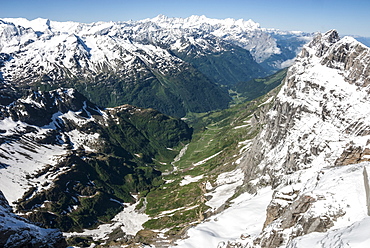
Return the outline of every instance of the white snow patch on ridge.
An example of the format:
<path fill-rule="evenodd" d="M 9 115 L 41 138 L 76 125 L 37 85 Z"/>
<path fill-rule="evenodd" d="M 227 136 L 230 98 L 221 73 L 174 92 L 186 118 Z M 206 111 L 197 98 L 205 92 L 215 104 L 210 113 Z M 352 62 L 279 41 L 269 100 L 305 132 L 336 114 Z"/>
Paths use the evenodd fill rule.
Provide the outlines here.
<path fill-rule="evenodd" d="M 213 158 L 217 156 L 221 153 L 223 152 L 221 151 L 203 160 L 193 164 L 195 166 L 201 165 L 205 163 Z"/>
<path fill-rule="evenodd" d="M 179 185 L 182 186 L 184 186 L 194 182 L 197 182 L 203 178 L 203 175 L 198 176 L 194 177 L 187 175 L 186 175 L 182 181 L 181 181 Z"/>
<path fill-rule="evenodd" d="M 355 248 L 370 247 L 370 238 L 369 234 L 370 218 L 367 214 L 366 195 L 364 181 L 363 168 L 366 167 L 368 172 L 370 169 L 370 162 L 333 168 L 324 170 L 320 179 L 315 186 L 314 182 L 314 178 L 306 183 L 305 190 L 315 196 L 324 196 L 314 203 L 308 214 L 320 214 L 330 211 L 332 212 L 341 209 L 345 214 L 337 220 L 329 231 L 324 233 L 313 233 L 294 239 L 288 246 L 289 248 L 310 247 L 316 248 L 323 247 L 330 247 L 343 248 L 348 247 Z"/>

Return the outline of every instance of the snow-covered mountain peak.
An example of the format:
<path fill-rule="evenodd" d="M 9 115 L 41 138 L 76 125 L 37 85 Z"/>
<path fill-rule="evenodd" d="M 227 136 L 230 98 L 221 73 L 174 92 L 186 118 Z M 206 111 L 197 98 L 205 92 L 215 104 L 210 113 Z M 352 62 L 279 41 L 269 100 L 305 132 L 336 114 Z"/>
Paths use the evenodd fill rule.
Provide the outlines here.
<path fill-rule="evenodd" d="M 301 53 L 297 58 L 298 60 L 307 64 L 319 63 L 329 68 L 336 69 L 338 73 L 344 77 L 344 80 L 352 84 L 367 86 L 370 82 L 369 75 L 370 77 L 370 49 L 352 37 L 347 36 L 340 38 L 336 30 L 331 30 L 323 35 L 319 34 L 308 44 L 303 48 Z"/>
<path fill-rule="evenodd" d="M 321 40 L 321 43 L 333 44 L 339 41 L 340 39 L 338 32 L 334 29 L 332 29 L 323 34 L 319 33 L 314 40 Z"/>
<path fill-rule="evenodd" d="M 320 57 L 324 55 L 332 45 L 339 41 L 340 39 L 339 35 L 336 30 L 330 30 L 324 34 L 318 33 L 310 43 L 306 45 L 305 49 L 302 50 L 301 55 L 303 57 L 308 55 L 310 55 L 306 53 L 308 48 L 309 49 L 313 49 L 312 50 L 317 57 Z"/>
<path fill-rule="evenodd" d="M 251 52 L 255 59 L 259 63 L 265 60 L 273 54 L 280 54 L 281 52 L 277 45 L 276 40 L 271 37 L 270 35 L 263 31 L 259 24 L 251 20 L 246 20 L 240 19 L 236 20 L 231 18 L 223 19 L 216 19 L 208 18 L 204 15 L 200 16 L 194 15 L 187 18 L 170 18 L 163 15 L 160 15 L 154 18 L 138 21 L 137 24 L 146 25 L 150 23 L 155 26 L 150 27 L 149 32 L 153 32 L 152 36 L 154 35 L 162 39 L 168 44 L 173 44 L 177 41 L 186 38 L 190 43 L 194 43 L 204 47 L 204 43 L 207 43 L 207 39 L 216 37 L 219 40 L 225 41 L 243 48 Z M 182 44 L 178 44 L 172 48 L 178 49 L 182 47 Z M 159 36 L 158 33 L 166 34 Z"/>
<path fill-rule="evenodd" d="M 161 15 L 154 18 L 139 21 L 117 22 L 99 22 L 87 24 L 74 22 L 58 22 L 40 18 L 33 20 L 28 20 L 24 18 L 7 18 L 1 19 L 0 28 L 0 53 L 12 54 L 11 63 L 6 63 L 3 72 L 4 78 L 9 81 L 33 82 L 39 80 L 40 74 L 46 74 L 53 80 L 58 80 L 63 78 L 65 74 L 98 73 L 104 63 L 105 69 L 115 70 L 119 67 L 125 67 L 118 70 L 129 72 L 141 61 L 148 66 L 156 61 L 157 66 L 166 65 L 160 71 L 168 70 L 173 62 L 177 63 L 178 59 L 172 54 L 167 54 L 166 48 L 176 52 L 191 51 L 195 49 L 195 53 L 203 54 L 226 51 L 230 45 L 240 47 L 249 51 L 257 62 L 261 63 L 273 55 L 281 53 L 277 40 L 262 29 L 259 24 L 251 20 L 219 19 L 212 19 L 205 16 L 191 16 L 187 18 L 171 18 Z M 285 61 L 269 62 L 276 63 L 277 68 Z M 142 55 L 139 51 L 145 51 L 146 57 Z M 30 71 L 23 76 L 22 71 Z M 52 71 L 53 76 L 48 75 Z M 162 64 L 157 62 L 163 60 Z"/>
<path fill-rule="evenodd" d="M 229 18 L 222 20 L 208 18 L 204 16 L 193 16 L 186 18 L 170 18 L 162 15 L 151 19 L 123 22 L 97 22 L 88 24 L 73 22 L 57 22 L 44 19 L 27 20 L 7 18 L 0 23 L 0 80 L 22 87 L 48 88 L 61 87 L 76 87 L 92 101 L 104 106 L 112 106 L 126 103 L 146 107 L 152 107 L 171 115 L 182 115 L 187 107 L 180 111 L 178 106 L 169 108 L 162 103 L 158 104 L 146 97 L 131 96 L 136 84 L 141 84 L 149 88 L 156 88 L 151 84 L 157 84 L 166 87 L 164 81 L 184 83 L 185 88 L 190 88 L 184 78 L 197 84 L 206 80 L 208 86 L 225 95 L 223 104 L 217 99 L 211 105 L 202 103 L 202 110 L 206 106 L 226 106 L 230 98 L 225 90 L 220 88 L 215 84 L 231 85 L 257 77 L 261 77 L 276 69 L 280 69 L 297 54 L 296 48 L 307 42 L 296 40 L 287 47 L 286 42 L 278 40 L 260 28 L 258 24 L 251 20 L 237 20 Z M 95 87 L 103 87 L 107 93 L 104 98 L 91 91 Z M 172 97 L 171 104 L 183 105 L 184 99 L 174 101 Z M 188 76 L 189 70 L 198 71 Z M 182 94 L 179 98 L 186 98 L 187 94 Z M 170 98 L 165 98 L 157 102 L 164 102 Z M 235 67 L 236 62 L 244 65 Z M 177 92 L 173 97 L 178 99 Z M 170 87 L 171 91 L 178 87 Z M 203 111 L 209 111 L 208 107 Z M 216 68 L 222 66 L 221 70 Z"/>
<path fill-rule="evenodd" d="M 29 94 L 13 102 L 7 106 L 0 106 L 0 119 L 5 119 L 9 118 L 15 122 L 20 121 L 26 124 L 40 127 L 45 126 L 49 126 L 55 129 L 55 126 L 64 126 L 51 124 L 49 123 L 54 123 L 56 119 L 61 119 L 59 117 L 65 114 L 76 116 L 76 118 L 89 118 L 93 114 L 100 115 L 100 108 L 90 102 L 80 93 L 73 89 L 58 89 L 47 92 L 35 91 L 29 92 Z"/>
<path fill-rule="evenodd" d="M 41 18 L 37 18 L 33 20 L 29 20 L 25 18 L 3 18 L 2 20 L 9 23 L 13 23 L 14 25 L 19 26 L 26 28 L 30 28 L 37 32 L 37 31 L 42 32 L 48 29 L 50 29 L 50 25 L 51 21 L 48 19 Z"/>
<path fill-rule="evenodd" d="M 221 19 L 217 19 L 209 18 L 204 15 L 193 15 L 189 17 L 185 18 L 172 18 L 162 15 L 158 15 L 157 17 L 150 19 L 146 19 L 143 21 L 150 21 L 156 23 L 161 26 L 168 25 L 182 25 L 183 28 L 188 28 L 192 27 L 194 28 L 198 28 L 205 24 L 222 26 L 230 28 L 239 28 L 245 31 L 250 31 L 260 29 L 260 25 L 252 20 L 250 18 L 249 20 L 239 19 L 238 20 L 231 18 Z"/>

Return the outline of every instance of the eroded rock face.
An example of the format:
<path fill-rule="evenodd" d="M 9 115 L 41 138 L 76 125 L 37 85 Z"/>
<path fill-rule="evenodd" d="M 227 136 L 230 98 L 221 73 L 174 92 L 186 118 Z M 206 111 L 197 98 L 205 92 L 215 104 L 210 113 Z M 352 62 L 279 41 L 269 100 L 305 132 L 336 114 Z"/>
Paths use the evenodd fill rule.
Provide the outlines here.
<path fill-rule="evenodd" d="M 290 174 L 302 169 L 311 167 L 317 157 L 324 156 L 324 162 L 328 166 L 338 159 L 338 164 L 347 164 L 354 161 L 358 162 L 367 161 L 367 153 L 370 139 L 368 139 L 370 127 L 367 112 L 370 98 L 368 92 L 370 88 L 367 81 L 370 77 L 369 65 L 370 57 L 370 49 L 348 36 L 340 40 L 337 31 L 332 30 L 323 35 L 319 35 L 309 44 L 303 48 L 295 63 L 289 70 L 282 88 L 272 108 L 260 122 L 264 127 L 261 133 L 254 141 L 249 152 L 245 156 L 240 167 L 244 170 L 247 182 L 264 175 L 262 186 L 266 183 L 276 187 L 284 181 L 284 175 Z M 357 155 L 350 151 L 350 156 L 346 150 L 356 150 Z M 359 62 L 361 66 L 351 66 Z"/>
<path fill-rule="evenodd" d="M 0 247 L 17 248 L 21 247 L 40 248 L 38 247 L 47 248 L 60 248 L 67 247 L 66 242 L 61 232 L 55 229 L 45 229 L 35 225 L 24 219 L 16 215 L 12 212 L 11 208 L 8 203 L 1 191 L 0 192 Z"/>
<path fill-rule="evenodd" d="M 254 240 L 254 244 L 266 248 L 275 248 L 287 243 L 296 237 L 304 235 L 313 232 L 324 232 L 333 226 L 337 218 L 345 214 L 341 209 L 335 211 L 331 211 L 323 213 L 316 213 L 310 210 L 314 203 L 324 199 L 313 194 L 302 193 L 288 186 L 279 191 L 275 191 L 273 198 L 266 211 L 266 219 L 261 235 Z"/>
<path fill-rule="evenodd" d="M 271 202 L 267 208 L 267 215 L 262 233 L 253 241 L 257 247 L 277 247 L 282 246 L 296 237 L 313 232 L 325 232 L 335 223 L 336 219 L 345 214 L 345 208 L 339 203 L 329 203 L 321 208 L 313 207 L 330 201 L 331 195 L 312 194 L 307 188 L 311 187 L 306 181 L 309 177 L 313 186 L 319 184 L 323 168 L 332 168 L 336 166 L 344 166 L 369 161 L 370 156 L 370 88 L 369 84 L 370 74 L 370 49 L 349 37 L 340 39 L 338 33 L 334 30 L 318 35 L 311 43 L 304 47 L 293 66 L 289 69 L 283 86 L 272 107 L 263 118 L 258 118 L 263 126 L 261 133 L 255 139 L 240 165 L 245 174 L 246 189 L 252 193 L 258 192 L 259 188 L 270 186 L 276 191 Z M 291 191 L 285 188 L 291 186 Z"/>

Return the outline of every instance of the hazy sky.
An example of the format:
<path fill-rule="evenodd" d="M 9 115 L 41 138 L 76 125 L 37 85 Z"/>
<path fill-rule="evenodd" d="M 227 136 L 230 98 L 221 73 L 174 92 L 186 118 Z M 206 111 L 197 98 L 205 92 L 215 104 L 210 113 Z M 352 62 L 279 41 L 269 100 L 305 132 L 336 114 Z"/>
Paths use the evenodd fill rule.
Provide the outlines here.
<path fill-rule="evenodd" d="M 219 18 L 252 19 L 263 27 L 270 28 L 277 28 L 283 30 L 300 30 L 308 32 L 324 32 L 330 29 L 337 29 L 341 35 L 350 34 L 370 37 L 370 0 L 294 0 L 184 0 L 77 0 L 0 0 L 0 18 L 7 17 L 23 17 L 29 19 L 34 19 L 40 17 L 58 21 L 75 21 L 88 23 L 98 21 L 118 21 L 137 20 L 154 17 L 161 14 L 171 17 L 188 17 L 192 15 L 204 15 L 210 18 Z"/>

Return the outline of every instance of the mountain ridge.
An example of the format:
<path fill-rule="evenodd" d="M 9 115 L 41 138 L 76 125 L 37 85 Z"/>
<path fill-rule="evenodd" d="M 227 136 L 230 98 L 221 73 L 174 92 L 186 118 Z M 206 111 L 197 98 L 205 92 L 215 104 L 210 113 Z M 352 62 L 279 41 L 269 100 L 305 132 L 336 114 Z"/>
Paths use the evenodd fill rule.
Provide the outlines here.
<path fill-rule="evenodd" d="M 197 113 L 226 108 L 231 100 L 225 87 L 229 87 L 238 82 L 265 76 L 270 72 L 280 68 L 283 62 L 295 57 L 296 49 L 307 41 L 298 36 L 289 46 L 278 41 L 252 21 L 234 20 L 230 19 L 220 20 L 194 16 L 186 19 L 161 17 L 139 21 L 117 22 L 99 22 L 88 24 L 69 22 L 56 22 L 45 19 L 30 20 L 3 18 L 0 27 L 0 68 L 2 81 L 20 89 L 26 88 L 48 90 L 63 87 L 73 87 L 85 95 L 92 101 L 104 107 L 111 107 L 127 103 L 142 107 L 157 109 L 167 114 L 183 117 L 190 112 Z"/>
<path fill-rule="evenodd" d="M 45 247 L 49 247 L 62 248 L 68 246 L 61 232 L 55 229 L 48 229 L 42 228 L 14 214 L 12 210 L 4 196 L 0 190 L 0 205 L 1 213 L 0 224 L 1 222 L 0 229 L 1 233 L 0 238 L 0 245 L 3 247 Z"/>

